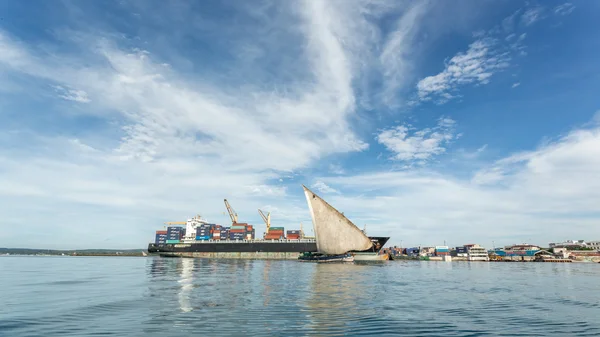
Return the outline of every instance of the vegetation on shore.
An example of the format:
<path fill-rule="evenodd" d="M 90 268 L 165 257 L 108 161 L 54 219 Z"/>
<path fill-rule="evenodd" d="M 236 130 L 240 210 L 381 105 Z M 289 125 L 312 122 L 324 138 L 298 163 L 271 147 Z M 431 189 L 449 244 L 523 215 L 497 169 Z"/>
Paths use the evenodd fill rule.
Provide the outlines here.
<path fill-rule="evenodd" d="M 4 255 L 8 254 L 13 255 L 40 255 L 71 256 L 142 256 L 147 253 L 145 249 L 127 249 L 123 250 L 105 249 L 94 249 L 72 250 L 63 250 L 41 249 L 19 248 L 0 248 L 0 255 Z"/>

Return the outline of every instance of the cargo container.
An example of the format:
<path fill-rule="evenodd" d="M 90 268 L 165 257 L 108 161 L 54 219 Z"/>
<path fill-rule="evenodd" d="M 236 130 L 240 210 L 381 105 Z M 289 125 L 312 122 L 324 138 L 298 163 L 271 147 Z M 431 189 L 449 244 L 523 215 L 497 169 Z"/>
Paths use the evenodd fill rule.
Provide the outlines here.
<path fill-rule="evenodd" d="M 179 240 L 166 240 L 166 243 L 169 244 L 179 243 L 181 241 Z"/>
<path fill-rule="evenodd" d="M 460 254 L 466 254 L 467 252 L 467 251 L 466 247 L 462 246 L 463 247 L 456 247 L 456 252 Z"/>
<path fill-rule="evenodd" d="M 155 239 L 155 243 L 158 244 L 162 244 L 166 243 L 167 237 L 167 235 L 165 234 L 156 234 Z"/>
<path fill-rule="evenodd" d="M 244 230 L 244 231 L 246 230 L 246 226 L 241 226 L 233 225 L 235 226 L 231 226 L 231 230 Z"/>
<path fill-rule="evenodd" d="M 212 238 L 209 236 L 196 236 L 196 240 L 209 240 Z"/>
<path fill-rule="evenodd" d="M 165 230 L 158 230 L 157 229 L 156 234 L 167 234 L 169 233 Z"/>
<path fill-rule="evenodd" d="M 300 234 L 300 230 L 287 230 L 287 234 L 298 234 L 298 235 Z"/>
<path fill-rule="evenodd" d="M 270 227 L 270 230 L 280 230 L 282 231 L 286 228 L 282 227 Z"/>

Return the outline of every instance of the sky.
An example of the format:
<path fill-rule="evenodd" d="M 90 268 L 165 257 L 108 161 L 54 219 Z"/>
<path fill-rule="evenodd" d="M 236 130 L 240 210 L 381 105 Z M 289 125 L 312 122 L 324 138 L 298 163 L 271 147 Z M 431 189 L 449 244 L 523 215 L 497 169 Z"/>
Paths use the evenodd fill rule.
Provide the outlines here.
<path fill-rule="evenodd" d="M 273 225 L 310 232 L 311 220 L 301 184 L 308 186 L 370 235 L 391 236 L 390 245 L 410 246 L 479 244 L 488 247 L 527 242 L 544 245 L 569 239 L 600 240 L 600 34 L 600 3 L 595 1 L 300 1 L 0 1 L 0 247 L 59 248 L 144 248 L 166 221 L 184 221 L 198 213 L 213 223 L 230 224 L 222 199 L 228 199 L 242 221 L 254 224 L 260 236 L 265 227 L 256 209 L 271 211 Z"/>

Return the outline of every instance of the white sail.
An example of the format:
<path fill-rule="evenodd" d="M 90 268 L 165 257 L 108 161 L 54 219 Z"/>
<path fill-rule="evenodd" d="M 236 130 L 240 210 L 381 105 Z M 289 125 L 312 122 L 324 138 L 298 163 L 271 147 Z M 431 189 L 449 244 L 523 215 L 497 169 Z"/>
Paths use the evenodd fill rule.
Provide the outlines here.
<path fill-rule="evenodd" d="M 313 223 L 318 252 L 325 254 L 342 254 L 354 250 L 358 251 L 368 249 L 372 247 L 372 242 L 362 231 L 343 215 L 325 201 L 303 185 Z"/>

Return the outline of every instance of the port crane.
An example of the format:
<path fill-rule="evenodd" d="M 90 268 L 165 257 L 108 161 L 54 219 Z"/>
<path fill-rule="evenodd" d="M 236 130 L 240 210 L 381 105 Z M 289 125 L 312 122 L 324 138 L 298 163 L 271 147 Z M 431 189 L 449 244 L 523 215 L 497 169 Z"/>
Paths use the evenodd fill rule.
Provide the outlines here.
<path fill-rule="evenodd" d="M 227 200 L 228 199 L 224 199 L 224 202 L 230 217 L 232 222 L 232 224 L 234 224 L 238 223 L 238 216 L 236 212 L 233 209 Z"/>
<path fill-rule="evenodd" d="M 184 225 L 188 223 L 186 222 L 182 222 L 178 221 L 180 222 L 165 222 L 166 225 Z"/>
<path fill-rule="evenodd" d="M 263 211 L 259 209 L 258 210 L 259 213 L 266 225 L 266 233 L 268 233 L 270 229 L 271 219 L 270 212 L 269 212 L 265 215 Z"/>

